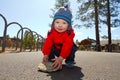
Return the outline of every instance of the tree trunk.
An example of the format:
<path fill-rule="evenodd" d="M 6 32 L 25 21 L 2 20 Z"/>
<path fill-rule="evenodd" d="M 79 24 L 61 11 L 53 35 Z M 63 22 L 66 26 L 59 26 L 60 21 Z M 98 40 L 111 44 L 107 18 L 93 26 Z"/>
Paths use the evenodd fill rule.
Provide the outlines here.
<path fill-rule="evenodd" d="M 96 49 L 97 51 L 101 51 L 100 45 L 99 32 L 99 28 L 98 23 L 99 25 L 98 16 L 98 10 L 97 5 L 98 7 L 97 2 L 97 0 L 94 0 L 94 4 L 95 12 L 95 25 L 96 37 Z"/>
<path fill-rule="evenodd" d="M 108 52 L 112 52 L 111 43 L 111 32 L 110 19 L 110 5 L 108 4 L 110 4 L 109 0 L 107 0 L 107 10 L 108 8 L 107 18 L 108 30 Z"/>

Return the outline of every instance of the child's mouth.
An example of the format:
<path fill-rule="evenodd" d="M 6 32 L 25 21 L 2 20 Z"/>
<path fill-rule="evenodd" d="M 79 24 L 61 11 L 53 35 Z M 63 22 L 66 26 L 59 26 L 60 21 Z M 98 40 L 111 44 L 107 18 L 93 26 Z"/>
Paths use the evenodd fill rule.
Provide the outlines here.
<path fill-rule="evenodd" d="M 60 31 L 62 31 L 62 29 L 57 29 Z"/>

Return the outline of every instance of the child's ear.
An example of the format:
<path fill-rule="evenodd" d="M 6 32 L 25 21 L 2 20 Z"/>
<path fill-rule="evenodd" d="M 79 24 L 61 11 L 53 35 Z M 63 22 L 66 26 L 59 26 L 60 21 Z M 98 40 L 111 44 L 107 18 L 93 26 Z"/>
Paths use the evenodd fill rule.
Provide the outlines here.
<path fill-rule="evenodd" d="M 51 30 L 54 26 L 54 21 L 55 21 L 54 19 L 51 25 Z"/>
<path fill-rule="evenodd" d="M 68 30 L 70 30 L 72 28 L 70 24 L 68 26 Z"/>

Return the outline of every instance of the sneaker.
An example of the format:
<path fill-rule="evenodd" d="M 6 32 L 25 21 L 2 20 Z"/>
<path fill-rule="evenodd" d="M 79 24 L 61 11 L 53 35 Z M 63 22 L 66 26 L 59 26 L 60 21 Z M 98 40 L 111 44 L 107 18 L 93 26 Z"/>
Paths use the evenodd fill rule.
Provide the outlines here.
<path fill-rule="evenodd" d="M 52 66 L 52 62 L 43 62 L 45 63 L 40 63 L 38 66 L 38 71 L 47 72 L 53 72 L 59 70 L 57 68 L 53 68 Z"/>
<path fill-rule="evenodd" d="M 72 68 L 75 66 L 76 62 L 72 61 L 68 62 L 67 61 L 65 65 L 67 66 L 65 67 Z"/>

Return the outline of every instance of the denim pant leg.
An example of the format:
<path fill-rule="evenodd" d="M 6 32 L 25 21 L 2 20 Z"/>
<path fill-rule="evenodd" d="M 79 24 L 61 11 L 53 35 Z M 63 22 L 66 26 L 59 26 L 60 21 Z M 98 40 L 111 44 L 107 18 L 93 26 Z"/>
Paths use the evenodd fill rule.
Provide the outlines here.
<path fill-rule="evenodd" d="M 60 51 L 58 50 L 53 46 L 51 52 L 49 56 L 49 59 L 48 60 L 52 62 L 54 62 L 50 59 L 54 59 L 56 55 L 58 58 L 60 54 Z"/>
<path fill-rule="evenodd" d="M 75 56 L 75 52 L 77 51 L 78 47 L 74 44 L 70 55 L 66 58 L 65 62 L 67 63 L 68 62 L 74 62 Z"/>

